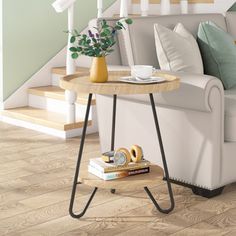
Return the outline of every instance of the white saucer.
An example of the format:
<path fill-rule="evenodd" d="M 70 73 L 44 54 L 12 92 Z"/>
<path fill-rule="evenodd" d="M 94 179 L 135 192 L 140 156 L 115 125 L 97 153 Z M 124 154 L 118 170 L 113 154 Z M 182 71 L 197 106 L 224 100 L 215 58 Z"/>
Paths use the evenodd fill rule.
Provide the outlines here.
<path fill-rule="evenodd" d="M 126 76 L 128 77 L 122 77 L 118 80 L 120 81 L 128 83 L 141 84 L 147 84 L 158 83 L 166 81 L 166 79 L 162 77 L 151 77 L 147 79 L 135 79 L 137 78 L 130 76 Z"/>

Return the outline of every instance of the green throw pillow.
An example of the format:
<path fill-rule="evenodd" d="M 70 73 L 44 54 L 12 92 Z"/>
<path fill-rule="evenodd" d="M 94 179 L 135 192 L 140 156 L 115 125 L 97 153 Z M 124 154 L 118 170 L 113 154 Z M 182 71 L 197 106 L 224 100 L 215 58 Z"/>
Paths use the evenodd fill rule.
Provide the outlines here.
<path fill-rule="evenodd" d="M 236 46 L 233 38 L 227 33 L 215 24 L 212 22 L 204 22 L 200 23 L 198 31 L 198 42 L 202 57 L 204 66 L 205 74 L 211 75 L 216 77 L 220 79 L 223 84 L 225 89 L 229 89 L 236 85 Z"/>

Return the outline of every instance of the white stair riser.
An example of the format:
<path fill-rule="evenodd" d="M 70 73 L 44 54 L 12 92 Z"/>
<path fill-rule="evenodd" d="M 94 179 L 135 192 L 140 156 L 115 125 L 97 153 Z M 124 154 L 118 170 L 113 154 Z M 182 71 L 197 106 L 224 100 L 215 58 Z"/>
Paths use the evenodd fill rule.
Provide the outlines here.
<path fill-rule="evenodd" d="M 4 116 L 0 116 L 0 121 L 17 126 L 33 130 L 43 133 L 51 135 L 57 137 L 65 139 L 74 137 L 81 136 L 82 132 L 82 128 L 75 129 L 66 131 L 62 131 L 55 129 L 46 127 L 41 125 L 35 124 L 25 121 Z M 87 128 L 87 134 L 90 134 L 98 132 L 96 121 L 95 123 L 93 120 L 92 125 Z"/>
<path fill-rule="evenodd" d="M 52 73 L 52 77 L 51 82 L 53 86 L 58 86 L 59 88 L 59 83 L 60 79 L 62 76 L 63 75 L 53 74 Z"/>
<path fill-rule="evenodd" d="M 61 114 L 65 114 L 67 111 L 67 104 L 65 101 L 61 100 L 54 99 L 46 97 L 29 94 L 29 100 L 28 102 L 29 106 L 36 108 L 44 109 L 49 111 L 56 112 Z M 76 118 L 84 118 L 86 110 L 86 105 L 78 104 L 76 104 Z M 91 115 L 92 115 L 92 111 L 90 114 L 90 119 L 92 118 Z M 91 109 L 94 110 L 94 108 L 92 105 Z"/>

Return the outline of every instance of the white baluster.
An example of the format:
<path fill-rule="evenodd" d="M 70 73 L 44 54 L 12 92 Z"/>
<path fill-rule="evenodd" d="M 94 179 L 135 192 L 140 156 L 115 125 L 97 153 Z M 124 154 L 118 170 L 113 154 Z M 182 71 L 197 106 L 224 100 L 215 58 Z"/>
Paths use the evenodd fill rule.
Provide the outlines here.
<path fill-rule="evenodd" d="M 181 0 L 180 3 L 181 9 L 181 13 L 184 14 L 188 14 L 188 0 Z"/>
<path fill-rule="evenodd" d="M 75 114 L 76 114 L 76 110 L 75 101 L 76 103 L 77 96 L 76 92 L 74 92 L 70 90 L 66 90 L 65 93 L 65 99 L 67 103 L 67 123 L 75 123 L 76 119 Z"/>
<path fill-rule="evenodd" d="M 68 32 L 69 30 L 68 37 L 67 51 L 66 60 L 66 73 L 67 75 L 74 74 L 75 72 L 75 63 L 71 56 L 71 51 L 70 53 L 69 49 L 72 45 L 70 41 L 72 35 L 71 33 L 74 29 L 74 4 L 76 0 L 56 0 L 52 5 L 56 11 L 56 12 L 60 13 L 68 9 Z M 77 93 L 67 90 L 65 92 L 65 99 L 67 102 L 67 111 L 66 115 L 67 123 L 74 123 L 76 120 L 75 102 L 77 97 Z"/>
<path fill-rule="evenodd" d="M 161 15 L 169 15 L 170 13 L 170 0 L 161 0 Z"/>
<path fill-rule="evenodd" d="M 127 17 L 128 15 L 128 4 L 127 0 L 121 0 L 120 7 L 120 17 Z"/>
<path fill-rule="evenodd" d="M 75 63 L 71 56 L 71 51 L 70 53 L 69 48 L 73 45 L 70 43 L 70 39 L 72 35 L 71 33 L 74 29 L 74 5 L 71 5 L 68 9 L 68 30 L 69 32 L 68 37 L 68 41 L 67 56 L 67 60 L 66 64 L 67 70 L 67 75 L 74 74 L 75 72 Z"/>
<path fill-rule="evenodd" d="M 100 18 L 102 17 L 103 13 L 103 0 L 97 0 L 97 8 L 98 12 L 97 17 Z"/>
<path fill-rule="evenodd" d="M 141 6 L 140 4 L 141 10 L 141 16 L 148 16 L 149 6 L 149 0 L 141 0 Z"/>
<path fill-rule="evenodd" d="M 65 99 L 67 102 L 67 123 L 74 123 L 76 120 L 76 108 L 75 103 L 77 98 L 77 94 L 76 93 L 72 91 L 66 90 L 65 93 Z M 71 33 L 69 33 L 68 42 L 67 56 L 66 69 L 67 75 L 74 74 L 76 70 L 75 67 L 75 63 L 74 59 L 72 59 L 70 50 L 68 49 L 73 45 L 70 43 Z M 74 4 L 72 4 L 68 9 L 68 31 L 71 32 L 74 30 Z"/>

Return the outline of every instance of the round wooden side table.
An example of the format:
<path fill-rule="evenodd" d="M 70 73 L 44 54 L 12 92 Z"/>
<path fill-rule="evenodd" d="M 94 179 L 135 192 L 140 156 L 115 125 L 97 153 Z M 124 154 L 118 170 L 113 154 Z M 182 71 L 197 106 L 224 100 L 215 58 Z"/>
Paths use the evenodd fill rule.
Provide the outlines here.
<path fill-rule="evenodd" d="M 150 84 L 130 84 L 118 81 L 120 77 L 130 75 L 130 72 L 118 71 L 120 72 L 110 72 L 108 82 L 104 83 L 92 83 L 89 79 L 89 75 L 82 76 L 77 74 L 65 76 L 60 81 L 60 85 L 63 89 L 70 90 L 80 93 L 85 93 L 89 94 L 83 129 L 75 172 L 73 184 L 69 209 L 70 215 L 74 218 L 80 218 L 85 214 L 98 188 L 109 188 L 113 194 L 116 189 L 137 189 L 143 187 L 158 211 L 166 214 L 170 212 L 174 209 L 175 204 L 171 185 L 169 177 L 168 167 L 166 159 L 157 115 L 153 93 L 171 91 L 179 88 L 180 82 L 179 78 L 167 74 L 157 73 L 155 74 L 166 78 L 166 81 L 160 83 Z M 111 151 L 114 151 L 115 141 L 116 109 L 117 105 L 117 95 L 144 94 L 148 94 L 149 96 L 158 139 L 163 163 L 164 173 L 162 168 L 156 165 L 152 165 L 150 173 L 128 177 L 121 179 L 106 181 L 100 179 L 93 175 L 88 173 L 79 176 L 80 165 L 82 157 L 90 108 L 93 94 L 112 95 L 113 97 L 112 131 L 111 136 Z M 170 201 L 170 207 L 166 209 L 161 208 L 153 196 L 148 187 L 156 185 L 154 179 L 163 177 L 163 173 L 167 184 Z M 74 208 L 73 210 L 77 186 L 81 183 L 94 187 L 94 189 L 85 207 L 81 213 L 75 213 Z"/>

